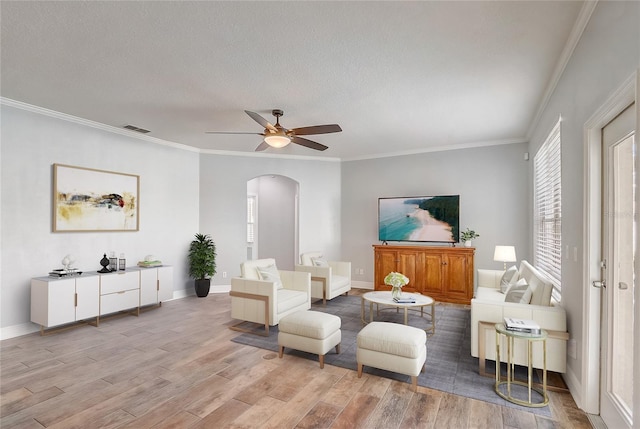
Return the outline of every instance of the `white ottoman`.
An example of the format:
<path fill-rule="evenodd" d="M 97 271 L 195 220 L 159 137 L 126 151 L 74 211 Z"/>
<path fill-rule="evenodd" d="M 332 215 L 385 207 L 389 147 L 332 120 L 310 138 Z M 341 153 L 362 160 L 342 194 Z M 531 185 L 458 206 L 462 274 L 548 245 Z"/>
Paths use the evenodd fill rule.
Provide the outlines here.
<path fill-rule="evenodd" d="M 278 336 L 279 352 L 279 357 L 282 358 L 285 346 L 286 347 L 319 355 L 320 368 L 324 368 L 324 356 L 331 348 L 336 347 L 336 353 L 340 353 L 341 331 L 341 321 L 340 317 L 322 312 L 312 311 L 299 311 L 286 316 L 279 321 L 279 332 Z"/>
<path fill-rule="evenodd" d="M 357 342 L 356 357 L 358 369 L 358 378 L 362 376 L 363 365 L 370 366 L 411 376 L 413 390 L 417 391 L 417 377 L 424 368 L 426 360 L 426 334 L 424 330 L 409 326 L 394 323 L 382 322 L 371 322 L 360 331 L 357 336 Z"/>

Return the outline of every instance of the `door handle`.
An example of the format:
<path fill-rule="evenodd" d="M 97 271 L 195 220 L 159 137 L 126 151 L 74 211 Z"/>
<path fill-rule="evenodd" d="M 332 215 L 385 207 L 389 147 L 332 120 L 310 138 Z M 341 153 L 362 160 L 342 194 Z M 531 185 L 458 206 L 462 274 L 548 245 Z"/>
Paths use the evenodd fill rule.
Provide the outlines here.
<path fill-rule="evenodd" d="M 601 280 L 603 281 L 594 281 L 592 282 L 592 286 L 596 288 L 606 288 L 606 284 L 605 280 Z"/>

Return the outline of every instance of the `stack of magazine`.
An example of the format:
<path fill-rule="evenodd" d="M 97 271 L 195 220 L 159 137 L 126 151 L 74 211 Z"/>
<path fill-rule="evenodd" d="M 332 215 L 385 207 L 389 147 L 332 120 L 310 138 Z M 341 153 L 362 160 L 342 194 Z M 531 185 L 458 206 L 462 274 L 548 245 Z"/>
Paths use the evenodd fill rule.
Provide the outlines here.
<path fill-rule="evenodd" d="M 507 330 L 525 333 L 532 334 L 536 334 L 536 335 L 541 333 L 541 329 L 540 325 L 536 322 L 532 320 L 512 318 L 504 318 L 504 325 Z"/>
<path fill-rule="evenodd" d="M 76 268 L 71 268 L 67 269 L 55 269 L 50 272 L 49 271 L 49 276 L 54 277 L 65 277 L 78 276 L 82 274 L 82 273 L 83 272 Z"/>
<path fill-rule="evenodd" d="M 416 302 L 415 298 L 409 295 L 410 296 L 397 297 L 393 298 L 393 301 L 396 303 L 414 303 Z"/>

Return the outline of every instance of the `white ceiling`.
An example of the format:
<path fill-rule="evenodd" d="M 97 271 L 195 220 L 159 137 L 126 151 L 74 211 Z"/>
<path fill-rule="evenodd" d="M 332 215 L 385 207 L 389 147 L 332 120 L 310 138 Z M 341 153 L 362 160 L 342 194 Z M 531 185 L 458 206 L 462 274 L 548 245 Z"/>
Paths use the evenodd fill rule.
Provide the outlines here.
<path fill-rule="evenodd" d="M 330 147 L 324 153 L 293 145 L 279 151 L 290 154 L 353 159 L 461 147 L 526 141 L 527 134 L 566 60 L 583 1 L 361 2 L 245 2 L 178 2 L 156 1 L 113 2 L 1 1 L 1 96 L 10 99 L 116 127 L 131 124 L 152 131 L 148 136 L 210 150 L 252 152 L 262 140 L 259 135 L 210 135 L 204 131 L 263 131 L 243 110 L 255 111 L 274 123 L 271 109 L 284 109 L 282 125 L 289 128 L 338 122 L 344 132 L 307 137 Z"/>

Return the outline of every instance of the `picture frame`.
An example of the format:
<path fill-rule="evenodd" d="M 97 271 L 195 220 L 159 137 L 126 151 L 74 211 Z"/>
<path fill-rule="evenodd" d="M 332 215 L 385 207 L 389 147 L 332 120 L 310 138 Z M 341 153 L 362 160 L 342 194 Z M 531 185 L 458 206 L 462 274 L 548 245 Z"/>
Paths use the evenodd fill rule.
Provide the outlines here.
<path fill-rule="evenodd" d="M 96 232 L 139 231 L 140 185 L 140 179 L 138 175 L 59 164 L 53 164 L 53 232 Z"/>

